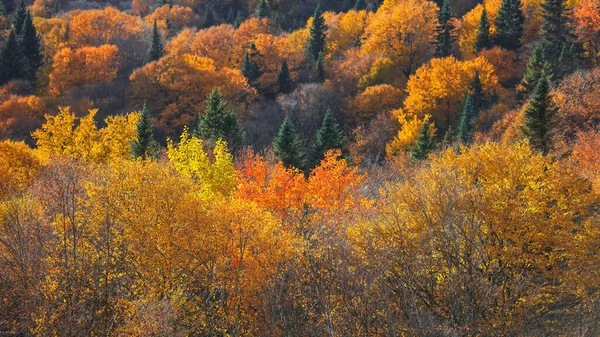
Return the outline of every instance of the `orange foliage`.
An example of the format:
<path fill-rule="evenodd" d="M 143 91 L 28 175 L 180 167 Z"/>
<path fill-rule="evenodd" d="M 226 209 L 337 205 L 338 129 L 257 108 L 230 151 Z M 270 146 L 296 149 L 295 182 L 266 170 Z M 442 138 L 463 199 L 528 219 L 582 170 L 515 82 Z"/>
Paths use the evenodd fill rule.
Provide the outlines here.
<path fill-rule="evenodd" d="M 2 101 L 0 105 L 0 135 L 3 139 L 8 137 L 18 139 L 23 139 L 27 137 L 32 130 L 31 127 L 41 122 L 46 111 L 45 103 L 38 97 L 34 96 L 21 97 L 12 95 Z"/>
<path fill-rule="evenodd" d="M 381 84 L 383 85 L 371 86 L 356 96 L 350 107 L 349 112 L 353 121 L 361 123 L 367 122 L 379 113 L 386 110 L 392 110 L 398 108 L 402 103 L 404 96 L 404 92 L 401 90 L 386 84 Z"/>
<path fill-rule="evenodd" d="M 351 10 L 345 13 L 337 13 L 327 12 L 323 14 L 327 25 L 327 34 L 325 55 L 329 59 L 341 58 L 347 50 L 360 46 L 362 36 L 373 14 L 364 10 L 360 11 Z"/>
<path fill-rule="evenodd" d="M 577 142 L 573 148 L 571 161 L 571 164 L 577 167 L 579 172 L 592 181 L 595 189 L 600 192 L 600 132 L 594 131 L 589 131 L 578 134 Z"/>
<path fill-rule="evenodd" d="M 479 55 L 484 58 L 493 66 L 499 82 L 504 82 L 509 81 L 519 76 L 521 73 L 517 56 L 515 52 L 502 49 L 503 48 L 495 47 L 488 50 L 482 50 Z"/>
<path fill-rule="evenodd" d="M 585 48 L 589 58 L 597 65 L 600 58 L 600 0 L 581 0 L 575 7 L 574 12 L 574 16 L 577 24 L 576 29 L 577 34 L 584 43 L 584 48 Z"/>
<path fill-rule="evenodd" d="M 166 21 L 167 18 L 176 32 L 186 27 L 191 25 L 194 15 L 192 9 L 188 7 L 183 7 L 175 5 L 174 6 L 164 5 L 164 6 L 156 8 L 153 13 L 145 17 L 144 20 L 147 25 L 152 25 L 156 20 L 158 28 L 166 32 L 168 31 Z M 167 35 L 171 34 L 170 30 Z"/>
<path fill-rule="evenodd" d="M 59 95 L 72 88 L 94 83 L 105 82 L 109 82 L 116 77 L 119 64 L 118 49 L 115 45 L 103 45 L 99 47 L 85 47 L 74 50 L 70 48 L 64 48 L 57 52 L 54 58 L 54 68 L 50 76 L 50 90 L 55 95 Z"/>

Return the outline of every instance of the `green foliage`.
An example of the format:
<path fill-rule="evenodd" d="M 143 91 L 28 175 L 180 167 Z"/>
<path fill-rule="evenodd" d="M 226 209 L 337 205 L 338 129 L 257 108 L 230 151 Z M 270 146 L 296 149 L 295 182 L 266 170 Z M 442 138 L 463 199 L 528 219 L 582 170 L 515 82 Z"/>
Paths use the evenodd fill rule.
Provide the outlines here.
<path fill-rule="evenodd" d="M 347 141 L 347 139 L 340 125 L 336 122 L 332 112 L 329 109 L 324 116 L 321 126 L 317 132 L 312 154 L 312 163 L 313 167 L 317 165 L 323 159 L 326 152 L 332 149 L 343 149 Z"/>
<path fill-rule="evenodd" d="M 474 100 L 474 95 L 466 93 L 465 96 L 463 107 L 460 114 L 460 121 L 458 131 L 458 138 L 461 142 L 465 144 L 469 144 L 472 140 L 473 134 L 475 130 L 475 126 L 477 111 Z"/>
<path fill-rule="evenodd" d="M 215 23 L 214 13 L 212 9 L 213 8 L 207 8 L 205 12 L 204 19 L 203 28 L 209 28 L 216 24 Z"/>
<path fill-rule="evenodd" d="M 442 7 L 439 13 L 439 25 L 438 30 L 436 38 L 436 57 L 445 57 L 453 55 L 453 46 L 451 32 L 454 27 L 453 26 L 450 20 L 454 15 L 453 11 L 450 4 L 449 0 L 444 0 Z"/>
<path fill-rule="evenodd" d="M 155 146 L 154 136 L 153 129 L 151 122 L 151 115 L 148 109 L 145 103 L 140 115 L 136 130 L 136 139 L 132 142 L 131 147 L 132 153 L 135 158 L 147 159 L 153 156 L 153 150 Z"/>
<path fill-rule="evenodd" d="M 319 54 L 316 65 L 317 75 L 317 79 L 319 82 L 323 82 L 325 79 L 325 74 L 323 57 L 322 53 L 319 53 Z"/>
<path fill-rule="evenodd" d="M 24 1 L 25 0 L 21 0 L 14 16 L 13 22 L 13 26 L 15 31 L 17 34 L 21 34 L 27 13 L 26 7 Z"/>
<path fill-rule="evenodd" d="M 313 20 L 309 32 L 310 35 L 308 41 L 308 50 L 309 54 L 314 60 L 318 60 L 319 56 L 323 51 L 325 46 L 326 34 L 325 32 L 327 28 L 320 5 L 317 5 L 313 15 Z"/>
<path fill-rule="evenodd" d="M 299 136 L 289 118 L 286 118 L 283 122 L 275 139 L 273 145 L 275 154 L 280 158 L 284 166 L 289 167 L 294 167 L 300 169 L 302 169 L 304 165 L 303 154 L 300 148 Z"/>
<path fill-rule="evenodd" d="M 260 77 L 261 74 L 257 64 L 254 62 L 249 52 L 246 52 L 244 59 L 241 66 L 241 71 L 242 73 L 250 83 L 253 82 Z"/>
<path fill-rule="evenodd" d="M 533 93 L 531 100 L 525 110 L 524 123 L 522 130 L 524 134 L 529 140 L 530 146 L 545 155 L 551 151 L 553 144 L 553 130 L 555 127 L 555 116 L 559 109 L 554 102 L 551 94 L 548 80 L 546 76 L 542 73 L 539 78 L 538 83 Z"/>
<path fill-rule="evenodd" d="M 496 33 L 494 37 L 494 44 L 506 49 L 515 51 L 521 47 L 524 34 L 524 26 L 525 18 L 522 9 L 522 4 L 521 0 L 503 0 L 495 21 L 496 29 Z"/>
<path fill-rule="evenodd" d="M 215 87 L 208 97 L 206 103 L 206 108 L 205 113 L 198 117 L 198 123 L 196 131 L 196 136 L 203 139 L 215 142 L 221 139 L 227 142 L 231 150 L 236 150 L 242 147 L 245 136 L 243 129 L 234 111 L 227 108 L 227 103 L 223 98 L 221 92 Z"/>
<path fill-rule="evenodd" d="M 12 13 L 15 9 L 15 5 L 14 0 L 1 0 L 0 2 L 2 5 L 4 12 L 2 12 L 6 15 L 8 15 Z"/>
<path fill-rule="evenodd" d="M 411 148 L 411 158 L 418 160 L 423 160 L 427 159 L 429 153 L 434 150 L 435 146 L 433 139 L 430 135 L 430 122 L 426 121 L 423 125 L 422 129 L 416 144 Z"/>
<path fill-rule="evenodd" d="M 366 1 L 364 0 L 356 0 L 355 4 L 353 8 L 354 10 L 358 11 L 362 10 L 366 10 L 367 6 Z"/>
<path fill-rule="evenodd" d="M 560 75 L 560 71 L 561 65 L 560 60 L 562 52 L 566 47 L 568 50 L 575 39 L 570 29 L 570 18 L 572 15 L 566 4 L 566 0 L 547 0 L 542 5 L 542 12 L 543 22 L 541 27 L 540 40 L 543 47 L 545 61 L 548 62 L 554 75 Z M 574 61 L 565 59 L 564 62 L 572 62 Z M 565 58 L 569 55 L 565 54 Z"/>
<path fill-rule="evenodd" d="M 156 20 L 154 20 L 153 30 L 152 43 L 150 51 L 150 61 L 158 61 L 164 54 L 162 38 L 159 29 L 158 31 Z"/>
<path fill-rule="evenodd" d="M 530 57 L 522 80 L 518 89 L 518 94 L 520 98 L 530 94 L 535 89 L 542 74 L 545 74 L 546 78 L 551 79 L 551 67 L 544 57 L 544 48 L 541 43 L 537 43 L 534 48 Z"/>
<path fill-rule="evenodd" d="M 493 44 L 490 35 L 490 23 L 487 16 L 487 12 L 485 6 L 482 12 L 478 29 L 477 33 L 477 37 L 475 45 L 476 51 L 479 52 L 482 50 L 491 48 Z"/>
<path fill-rule="evenodd" d="M 27 60 L 27 78 L 31 80 L 35 80 L 37 71 L 41 66 L 43 62 L 42 45 L 33 22 L 29 11 L 27 11 L 21 35 L 21 43 L 23 54 Z"/>
<path fill-rule="evenodd" d="M 272 16 L 272 11 L 269 2 L 266 0 L 261 0 L 258 5 L 255 11 L 255 14 L 256 18 L 260 19 L 267 18 L 271 18 Z"/>
<path fill-rule="evenodd" d="M 14 79 L 25 78 L 27 75 L 27 65 L 25 62 L 23 52 L 20 44 L 18 43 L 17 36 L 14 29 L 12 29 L 4 46 L 0 55 L 0 85 L 3 85 Z"/>
<path fill-rule="evenodd" d="M 282 93 L 288 93 L 292 91 L 294 84 L 291 78 L 286 60 L 283 60 L 280 71 L 278 75 L 278 82 L 279 92 Z"/>

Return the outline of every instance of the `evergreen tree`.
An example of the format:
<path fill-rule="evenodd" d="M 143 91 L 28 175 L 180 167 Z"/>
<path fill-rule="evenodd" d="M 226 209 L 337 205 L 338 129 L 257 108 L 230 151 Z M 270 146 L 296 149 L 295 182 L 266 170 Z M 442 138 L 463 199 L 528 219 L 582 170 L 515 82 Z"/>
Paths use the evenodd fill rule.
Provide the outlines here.
<path fill-rule="evenodd" d="M 207 8 L 205 12 L 203 27 L 204 28 L 209 28 L 213 26 L 215 22 L 213 10 L 211 8 Z"/>
<path fill-rule="evenodd" d="M 150 51 L 150 61 L 156 61 L 160 59 L 163 55 L 164 53 L 163 49 L 163 45 L 161 35 L 159 29 L 158 31 L 156 20 L 154 20 L 153 30 L 152 43 Z"/>
<path fill-rule="evenodd" d="M 298 134 L 288 117 L 283 122 L 275 139 L 273 144 L 275 153 L 281 160 L 284 166 L 289 167 L 294 167 L 299 169 L 303 169 L 303 154 L 300 148 L 300 143 Z"/>
<path fill-rule="evenodd" d="M 427 120 L 423 125 L 421 132 L 416 144 L 411 148 L 411 158 L 418 160 L 423 160 L 427 159 L 428 155 L 434 148 L 434 143 L 432 138 L 429 134 L 430 124 Z"/>
<path fill-rule="evenodd" d="M 244 59 L 242 63 L 241 70 L 242 73 L 250 83 L 253 82 L 261 76 L 258 66 L 252 59 L 249 52 L 246 52 Z"/>
<path fill-rule="evenodd" d="M 523 133 L 529 140 L 530 146 L 545 155 L 549 153 L 552 147 L 553 130 L 555 126 L 555 116 L 558 110 L 553 100 L 550 90 L 549 84 L 545 74 L 542 73 L 534 90 L 531 100 L 525 110 L 524 125 L 522 128 Z"/>
<path fill-rule="evenodd" d="M 27 13 L 26 7 L 24 1 L 25 0 L 21 0 L 21 1 L 18 7 L 14 16 L 13 22 L 13 26 L 15 31 L 17 34 L 21 34 Z"/>
<path fill-rule="evenodd" d="M 485 107 L 486 103 L 486 99 L 485 95 L 481 81 L 479 70 L 476 70 L 474 78 L 470 85 L 472 91 L 471 95 L 473 102 L 474 107 L 478 112 Z"/>
<path fill-rule="evenodd" d="M 196 131 L 196 136 L 206 140 L 216 141 L 221 138 L 226 141 L 231 149 L 238 149 L 242 144 L 244 137 L 244 132 L 233 110 L 227 108 L 227 102 L 223 99 L 222 95 L 218 89 L 214 88 L 208 97 L 206 103 L 206 109 L 204 114 L 198 117 L 198 123 Z"/>
<path fill-rule="evenodd" d="M 136 159 L 137 158 L 146 159 L 153 156 L 153 148 L 155 145 L 153 129 L 151 122 L 151 115 L 148 109 L 145 103 L 141 112 L 139 120 L 137 124 L 136 133 L 136 139 L 132 142 L 131 147 L 132 153 Z"/>
<path fill-rule="evenodd" d="M 4 4 L 1 0 L 0 2 L 0 16 L 5 17 L 3 16 L 7 16 L 7 14 L 6 10 L 4 6 Z"/>
<path fill-rule="evenodd" d="M 325 115 L 320 128 L 317 132 L 315 142 L 312 153 L 312 161 L 313 167 L 317 165 L 324 158 L 324 154 L 329 150 L 334 149 L 341 149 L 345 146 L 347 139 L 341 127 L 336 122 L 332 112 L 328 110 Z"/>
<path fill-rule="evenodd" d="M 15 5 L 14 0 L 1 0 L 0 3 L 1 1 L 4 10 L 4 14 L 7 15 L 11 14 L 15 9 Z"/>
<path fill-rule="evenodd" d="M 0 55 L 0 85 L 3 85 L 14 79 L 23 78 L 27 77 L 27 65 L 24 61 L 24 57 L 21 46 L 18 42 L 16 33 L 14 29 L 12 29 L 4 46 Z"/>
<path fill-rule="evenodd" d="M 37 70 L 40 68 L 43 62 L 42 47 L 41 42 L 30 15 L 29 10 L 27 12 L 22 32 L 21 43 L 23 54 L 27 61 L 27 78 L 31 80 L 35 80 Z"/>
<path fill-rule="evenodd" d="M 226 22 L 233 25 L 236 19 L 236 14 L 237 14 L 233 6 L 233 4 L 229 9 L 227 17 Z"/>
<path fill-rule="evenodd" d="M 496 33 L 494 37 L 494 44 L 508 50 L 516 50 L 521 47 L 524 34 L 524 24 L 525 18 L 522 9 L 522 4 L 521 0 L 503 0 L 495 21 L 496 29 Z"/>
<path fill-rule="evenodd" d="M 318 60 L 319 56 L 323 51 L 325 46 L 326 33 L 325 32 L 327 27 L 324 19 L 322 10 L 320 9 L 320 5 L 317 5 L 313 15 L 313 20 L 309 32 L 310 35 L 308 41 L 308 50 L 309 54 L 315 61 Z"/>
<path fill-rule="evenodd" d="M 484 6 L 480 19 L 475 46 L 477 52 L 486 49 L 490 49 L 492 46 L 492 41 L 490 35 L 490 25 L 485 7 Z"/>
<path fill-rule="evenodd" d="M 317 70 L 317 77 L 318 81 L 323 82 L 325 79 L 325 74 L 323 57 L 322 53 L 319 53 L 316 66 Z"/>
<path fill-rule="evenodd" d="M 165 21 L 166 28 L 169 33 L 168 32 L 167 36 L 171 34 L 173 32 L 174 26 L 168 16 L 167 18 L 166 16 Z"/>
<path fill-rule="evenodd" d="M 356 11 L 366 10 L 367 6 L 366 1 L 364 0 L 356 0 L 356 1 L 353 8 Z"/>
<path fill-rule="evenodd" d="M 574 42 L 569 45 L 564 43 L 559 59 L 557 67 L 553 70 L 558 76 L 558 78 L 562 78 L 574 72 L 577 68 L 579 64 L 579 55 L 580 53 Z"/>
<path fill-rule="evenodd" d="M 462 143 L 467 144 L 471 142 L 475 129 L 476 117 L 477 113 L 476 106 L 474 100 L 474 95 L 466 93 L 465 96 L 463 107 L 460 114 L 460 121 L 458 131 L 458 138 Z"/>
<path fill-rule="evenodd" d="M 547 0 L 542 5 L 542 12 L 543 22 L 541 27 L 540 40 L 544 48 L 544 58 L 549 64 L 554 74 L 557 75 L 560 65 L 559 61 L 561 54 L 565 47 L 569 48 L 571 44 L 575 39 L 570 29 L 570 19 L 571 13 L 566 4 L 566 0 Z M 570 63 L 571 60 L 564 60 Z"/>
<path fill-rule="evenodd" d="M 439 13 L 439 24 L 438 31 L 436 39 L 436 57 L 445 57 L 453 55 L 453 49 L 451 31 L 454 28 L 450 20 L 454 16 L 449 0 L 444 0 L 444 1 Z"/>
<path fill-rule="evenodd" d="M 283 60 L 280 71 L 278 75 L 278 80 L 279 92 L 285 94 L 291 92 L 293 88 L 293 82 L 291 78 L 286 60 Z"/>
<path fill-rule="evenodd" d="M 267 18 L 271 18 L 272 16 L 272 11 L 269 2 L 266 0 L 261 0 L 258 5 L 256 9 L 255 14 L 256 18 L 260 19 Z"/>
<path fill-rule="evenodd" d="M 541 75 L 544 73 L 547 79 L 551 79 L 551 71 L 549 63 L 544 59 L 544 48 L 541 43 L 537 43 L 534 48 L 530 57 L 522 80 L 517 90 L 517 94 L 521 100 L 522 99 L 533 91 L 537 85 Z"/>

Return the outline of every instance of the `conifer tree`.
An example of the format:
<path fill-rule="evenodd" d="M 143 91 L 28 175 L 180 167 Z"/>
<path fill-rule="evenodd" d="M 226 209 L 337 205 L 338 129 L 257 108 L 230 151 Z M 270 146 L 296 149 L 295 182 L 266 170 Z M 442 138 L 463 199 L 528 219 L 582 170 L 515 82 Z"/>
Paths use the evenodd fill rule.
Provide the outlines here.
<path fill-rule="evenodd" d="M 228 11 L 228 13 L 227 17 L 226 22 L 233 25 L 236 19 L 236 14 L 237 14 L 235 10 L 233 5 L 231 5 Z"/>
<path fill-rule="evenodd" d="M 255 14 L 256 18 L 260 19 L 267 18 L 271 18 L 272 16 L 272 11 L 269 2 L 266 0 L 261 0 L 258 5 L 256 9 Z"/>
<path fill-rule="evenodd" d="M 525 18 L 522 9 L 522 4 L 521 0 L 503 0 L 495 21 L 496 31 L 494 38 L 494 44 L 503 48 L 514 51 L 521 47 L 524 34 L 524 26 Z"/>
<path fill-rule="evenodd" d="M 13 26 L 16 33 L 20 35 L 24 24 L 27 13 L 26 7 L 24 1 L 25 0 L 21 0 L 14 16 L 13 22 Z"/>
<path fill-rule="evenodd" d="M 244 59 L 241 66 L 241 71 L 242 73 L 250 83 L 253 82 L 261 76 L 258 66 L 253 60 L 251 57 L 249 52 L 246 52 Z"/>
<path fill-rule="evenodd" d="M 544 59 L 544 53 L 542 44 L 538 42 L 534 48 L 527 64 L 526 70 L 517 91 L 518 96 L 521 99 L 530 94 L 534 90 L 537 85 L 541 75 L 544 73 L 547 79 L 551 79 L 552 75 L 549 63 Z"/>
<path fill-rule="evenodd" d="M 157 61 L 164 55 L 163 46 L 161 35 L 159 29 L 158 31 L 156 20 L 154 20 L 153 30 L 152 43 L 150 51 L 150 61 Z"/>
<path fill-rule="evenodd" d="M 544 58 L 549 64 L 555 75 L 559 73 L 558 69 L 560 66 L 559 60 L 564 47 L 569 48 L 571 44 L 575 39 L 570 29 L 570 22 L 571 12 L 568 8 L 565 0 L 547 0 L 542 5 L 542 12 L 543 22 L 541 27 L 540 40 L 544 48 Z M 567 63 L 571 60 L 565 60 Z"/>
<path fill-rule="evenodd" d="M 203 27 L 204 28 L 209 28 L 213 26 L 215 22 L 213 9 L 211 8 L 207 8 L 205 12 Z"/>
<path fill-rule="evenodd" d="M 473 94 L 466 93 L 463 106 L 460 115 L 460 119 L 458 131 L 458 138 L 462 143 L 467 144 L 471 142 L 475 129 L 475 125 L 477 112 Z"/>
<path fill-rule="evenodd" d="M 323 61 L 323 57 L 322 53 L 319 53 L 319 55 L 317 59 L 316 70 L 317 68 L 317 77 L 318 81 L 323 82 L 325 79 L 325 73 Z"/>
<path fill-rule="evenodd" d="M 418 160 L 423 160 L 427 159 L 428 155 L 434 148 L 434 143 L 432 138 L 429 133 L 430 126 L 430 122 L 426 121 L 423 125 L 422 129 L 416 144 L 411 148 L 411 158 Z"/>
<path fill-rule="evenodd" d="M 345 146 L 347 139 L 342 129 L 336 121 L 331 110 L 328 110 L 324 116 L 321 126 L 317 132 L 312 154 L 312 161 L 313 167 L 317 165 L 324 158 L 324 154 L 329 150 L 334 149 L 341 149 Z"/>
<path fill-rule="evenodd" d="M 436 38 L 436 57 L 446 57 L 452 55 L 453 51 L 451 31 L 454 28 L 450 20 L 454 16 L 449 0 L 444 0 L 442 7 L 439 13 L 439 23 L 438 32 Z"/>
<path fill-rule="evenodd" d="M 492 41 L 490 35 L 490 25 L 485 7 L 484 6 L 480 19 L 480 21 L 477 33 L 477 37 L 475 45 L 476 51 L 479 52 L 485 49 L 490 49 L 492 46 Z"/>
<path fill-rule="evenodd" d="M 174 27 L 168 16 L 167 18 L 166 16 L 165 21 L 166 28 L 169 33 L 167 33 L 167 36 L 171 34 L 172 34 Z"/>
<path fill-rule="evenodd" d="M 293 82 L 290 75 L 288 66 L 286 60 L 283 60 L 280 71 L 278 75 L 278 80 L 279 92 L 285 94 L 291 92 L 293 88 Z"/>
<path fill-rule="evenodd" d="M 273 143 L 275 153 L 281 160 L 284 166 L 289 167 L 294 167 L 299 169 L 303 168 L 303 154 L 300 148 L 299 136 L 289 118 L 285 118 Z"/>
<path fill-rule="evenodd" d="M 198 117 L 198 123 L 195 134 L 200 138 L 207 140 L 214 141 L 221 139 L 226 141 L 231 149 L 238 149 L 242 144 L 244 137 L 244 133 L 242 127 L 237 118 L 234 111 L 227 108 L 227 103 L 223 98 L 221 93 L 217 88 L 213 88 L 212 93 L 207 97 L 205 113 Z"/>
<path fill-rule="evenodd" d="M 153 148 L 155 145 L 153 129 L 151 122 L 151 115 L 148 109 L 146 104 L 144 104 L 140 116 L 139 120 L 137 124 L 136 133 L 136 139 L 132 142 L 131 147 L 132 153 L 135 158 L 147 159 L 153 155 Z"/>
<path fill-rule="evenodd" d="M 0 3 L 0 16 L 2 16 L 3 17 L 7 15 L 7 13 L 5 9 L 4 4 L 1 0 Z"/>
<path fill-rule="evenodd" d="M 484 108 L 486 104 L 486 98 L 480 76 L 479 70 L 476 70 L 474 78 L 470 85 L 472 92 L 471 94 L 473 102 L 474 108 L 478 111 Z"/>
<path fill-rule="evenodd" d="M 27 75 L 27 65 L 25 62 L 21 46 L 18 41 L 17 36 L 14 29 L 12 29 L 4 46 L 0 55 L 0 85 L 3 85 L 14 79 L 25 78 Z"/>
<path fill-rule="evenodd" d="M 29 11 L 27 11 L 21 36 L 21 44 L 24 57 L 25 56 L 27 64 L 27 78 L 31 80 L 35 80 L 37 70 L 40 68 L 43 62 L 42 47 L 41 42 L 34 25 Z"/>
<path fill-rule="evenodd" d="M 524 124 L 522 128 L 523 133 L 529 140 L 530 146 L 545 155 L 549 153 L 552 148 L 553 138 L 553 130 L 555 126 L 555 118 L 558 108 L 554 102 L 550 90 L 549 84 L 545 74 L 541 73 L 538 83 L 533 93 L 530 101 L 524 112 Z"/>
<path fill-rule="evenodd" d="M 580 53 L 574 42 L 569 45 L 564 43 L 558 62 L 556 69 L 554 69 L 554 73 L 559 77 L 557 78 L 562 78 L 574 72 L 577 68 L 579 64 L 579 55 Z"/>
<path fill-rule="evenodd" d="M 309 31 L 308 48 L 309 55 L 316 61 L 319 57 L 320 53 L 322 53 L 324 49 L 325 45 L 326 34 L 325 32 L 327 28 L 320 5 L 317 5 L 315 10 L 313 16 L 312 24 Z"/>
<path fill-rule="evenodd" d="M 353 8 L 356 11 L 366 10 L 367 6 L 366 1 L 364 0 L 356 0 L 356 1 Z"/>

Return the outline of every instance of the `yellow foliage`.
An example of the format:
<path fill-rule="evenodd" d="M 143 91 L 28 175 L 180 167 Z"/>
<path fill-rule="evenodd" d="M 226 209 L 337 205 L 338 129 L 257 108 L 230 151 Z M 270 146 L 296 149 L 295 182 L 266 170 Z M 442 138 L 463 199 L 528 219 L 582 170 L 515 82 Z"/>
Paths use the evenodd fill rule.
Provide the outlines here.
<path fill-rule="evenodd" d="M 396 115 L 401 126 L 397 134 L 391 142 L 386 145 L 386 156 L 389 160 L 394 156 L 410 149 L 415 144 L 419 137 L 423 128 L 424 123 L 430 120 L 431 116 L 426 115 L 421 119 L 414 115 L 412 115 L 410 119 L 402 110 L 398 110 L 393 113 Z M 437 130 L 432 122 L 428 130 L 429 137 L 435 137 Z"/>

